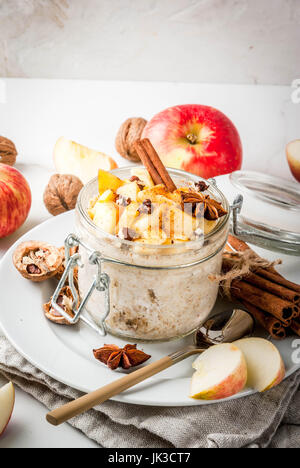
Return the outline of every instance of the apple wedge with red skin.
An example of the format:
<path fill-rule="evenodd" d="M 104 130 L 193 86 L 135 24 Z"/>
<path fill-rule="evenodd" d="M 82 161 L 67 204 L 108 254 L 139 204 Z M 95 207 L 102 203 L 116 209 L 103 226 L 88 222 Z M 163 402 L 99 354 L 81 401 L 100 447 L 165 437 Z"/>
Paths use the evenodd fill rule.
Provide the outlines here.
<path fill-rule="evenodd" d="M 292 141 L 286 146 L 286 151 L 287 159 L 290 169 L 293 175 L 298 182 L 300 182 L 300 139 Z"/>
<path fill-rule="evenodd" d="M 13 167 L 0 163 L 0 238 L 5 237 L 15 232 L 26 220 L 31 207 L 31 193 L 30 188 L 25 178 L 18 170 Z"/>
<path fill-rule="evenodd" d="M 219 344 L 211 347 L 202 353 L 193 363 L 193 367 L 196 371 L 192 378 L 191 384 L 190 397 L 195 399 L 210 400 L 217 400 L 230 397 L 240 392 L 245 386 L 247 379 L 247 368 L 245 359 L 242 352 L 237 347 L 232 344 Z"/>
<path fill-rule="evenodd" d="M 0 438 L 7 427 L 12 415 L 14 407 L 15 401 L 15 394 L 14 387 L 12 383 L 7 383 L 4 387 L 0 388 Z"/>
<path fill-rule="evenodd" d="M 220 175 L 230 173 L 240 169 L 242 164 L 242 145 L 238 131 L 230 119 L 220 111 L 212 107 L 201 105 L 179 105 L 167 109 L 157 114 L 148 122 L 143 131 L 142 138 L 149 138 L 165 165 L 169 167 L 185 170 L 207 179 Z"/>

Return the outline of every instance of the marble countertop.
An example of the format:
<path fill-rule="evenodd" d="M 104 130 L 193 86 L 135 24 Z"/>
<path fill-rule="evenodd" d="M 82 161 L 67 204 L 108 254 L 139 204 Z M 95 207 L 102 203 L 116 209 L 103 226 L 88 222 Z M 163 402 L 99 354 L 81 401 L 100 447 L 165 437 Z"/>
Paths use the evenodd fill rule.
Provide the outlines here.
<path fill-rule="evenodd" d="M 8 238 L 0 240 L 0 258 L 21 235 L 49 217 L 42 201 L 43 191 L 54 169 L 52 158 L 53 147 L 58 137 L 65 136 L 86 145 L 103 151 L 115 158 L 119 165 L 126 165 L 126 161 L 117 155 L 114 145 L 114 138 L 121 123 L 128 117 L 139 116 L 148 119 L 157 112 L 172 105 L 187 103 L 200 103 L 214 106 L 226 113 L 236 125 L 240 133 L 244 149 L 244 159 L 243 168 L 259 171 L 292 180 L 285 156 L 285 146 L 288 141 L 299 137 L 300 105 L 292 102 L 292 88 L 284 86 L 225 85 L 170 83 L 77 81 L 56 80 L 0 79 L 0 134 L 14 140 L 19 153 L 16 168 L 22 172 L 29 182 L 32 190 L 33 202 L 29 218 L 20 230 Z M 96 447 L 94 443 L 67 424 L 59 428 L 54 428 L 45 422 L 46 409 L 28 395 L 17 389 L 16 405 L 12 421 L 0 442 L 0 448 L 41 447 Z M 0 385 L 4 384 L 4 379 L 0 378 Z"/>

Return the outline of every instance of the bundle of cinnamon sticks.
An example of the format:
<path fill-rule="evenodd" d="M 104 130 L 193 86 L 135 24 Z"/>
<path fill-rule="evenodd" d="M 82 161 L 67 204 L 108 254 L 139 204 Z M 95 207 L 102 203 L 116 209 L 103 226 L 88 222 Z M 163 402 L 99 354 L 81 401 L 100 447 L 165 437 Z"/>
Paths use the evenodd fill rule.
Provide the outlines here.
<path fill-rule="evenodd" d="M 259 268 L 241 277 L 232 280 L 230 284 L 230 295 L 232 299 L 237 300 L 244 305 L 262 327 L 269 332 L 272 337 L 276 339 L 284 339 L 290 330 L 300 336 L 300 286 L 286 279 L 277 272 L 275 268 L 271 267 Z M 224 254 L 223 261 L 223 271 L 228 272 L 232 268 L 234 263 L 231 259 L 230 253 L 250 251 L 259 258 L 250 248 L 246 243 L 230 235 L 228 239 L 228 243 L 225 250 L 229 255 Z"/>

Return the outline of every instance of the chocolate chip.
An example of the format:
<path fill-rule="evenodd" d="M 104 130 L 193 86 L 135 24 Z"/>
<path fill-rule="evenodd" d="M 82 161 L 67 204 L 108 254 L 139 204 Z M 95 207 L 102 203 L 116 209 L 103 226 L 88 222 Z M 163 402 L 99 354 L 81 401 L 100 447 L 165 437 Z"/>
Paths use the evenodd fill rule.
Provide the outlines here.
<path fill-rule="evenodd" d="M 131 198 L 126 198 L 122 196 L 119 195 L 116 201 L 116 203 L 120 206 L 127 207 L 131 202 L 132 201 Z"/>
<path fill-rule="evenodd" d="M 199 228 L 197 228 L 194 232 L 194 236 L 195 240 L 199 240 L 199 239 L 203 238 L 203 231 Z"/>
<path fill-rule="evenodd" d="M 133 230 L 129 228 L 123 228 L 122 231 L 123 236 L 125 240 L 132 241 L 135 237 L 136 239 L 136 232 Z"/>
<path fill-rule="evenodd" d="M 140 190 L 142 190 L 146 187 L 145 186 L 142 182 L 139 177 L 135 176 L 132 176 L 129 180 L 132 182 L 137 182 L 138 187 L 139 185 Z"/>
<path fill-rule="evenodd" d="M 137 181 L 135 182 L 140 181 L 139 177 L 135 176 L 133 176 L 129 179 L 131 182 L 134 182 Z"/>
<path fill-rule="evenodd" d="M 29 274 L 41 274 L 41 271 L 39 267 L 34 264 L 29 264 L 31 265 L 28 265 L 26 269 Z"/>
<path fill-rule="evenodd" d="M 139 208 L 139 212 L 141 213 L 148 214 L 148 215 L 152 214 L 152 203 L 150 199 L 148 199 L 143 202 L 143 203 Z"/>
<path fill-rule="evenodd" d="M 199 181 L 194 184 L 196 189 L 200 192 L 202 192 L 206 191 L 209 187 L 210 186 L 205 183 L 206 182 L 199 180 L 201 181 Z"/>

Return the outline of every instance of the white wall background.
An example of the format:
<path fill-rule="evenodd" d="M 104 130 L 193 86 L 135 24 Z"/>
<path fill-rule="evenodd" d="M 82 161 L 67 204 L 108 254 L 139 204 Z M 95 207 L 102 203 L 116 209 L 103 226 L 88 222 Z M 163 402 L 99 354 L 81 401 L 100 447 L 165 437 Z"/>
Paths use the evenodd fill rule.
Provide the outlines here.
<path fill-rule="evenodd" d="M 0 76 L 8 77 L 77 78 L 110 80 L 152 80 L 243 83 L 288 84 L 300 74 L 300 0 L 0 0 Z"/>

